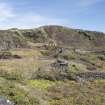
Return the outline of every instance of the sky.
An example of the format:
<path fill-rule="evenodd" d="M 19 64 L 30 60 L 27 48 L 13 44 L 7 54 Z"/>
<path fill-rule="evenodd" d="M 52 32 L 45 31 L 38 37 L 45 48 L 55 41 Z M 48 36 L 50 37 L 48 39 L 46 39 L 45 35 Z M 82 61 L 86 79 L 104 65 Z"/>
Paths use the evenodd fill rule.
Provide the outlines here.
<path fill-rule="evenodd" d="M 45 25 L 61 25 L 66 26 L 71 28 L 84 29 L 89 30 L 100 31 L 105 32 L 105 0 L 0 0 L 0 29 L 15 28 L 34 28 Z"/>

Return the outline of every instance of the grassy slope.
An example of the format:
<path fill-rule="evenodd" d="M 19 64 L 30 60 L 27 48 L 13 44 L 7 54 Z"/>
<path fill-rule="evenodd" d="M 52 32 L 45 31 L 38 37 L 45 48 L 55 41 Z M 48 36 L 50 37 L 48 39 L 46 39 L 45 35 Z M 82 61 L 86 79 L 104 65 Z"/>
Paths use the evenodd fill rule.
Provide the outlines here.
<path fill-rule="evenodd" d="M 75 29 L 71 29 L 66 27 L 58 26 L 45 26 L 41 27 L 34 29 L 21 30 L 17 29 L 3 30 L 0 31 L 0 49 L 6 49 L 20 47 L 26 47 L 27 43 L 27 41 L 29 42 L 42 43 L 47 41 L 51 39 L 54 39 L 60 46 L 76 48 L 84 49 L 89 50 L 97 49 L 98 50 L 103 50 L 105 47 L 105 34 L 100 32 L 90 31 L 81 30 Z"/>
<path fill-rule="evenodd" d="M 103 50 L 105 43 L 105 34 L 100 32 L 90 31 L 81 30 L 75 29 L 71 29 L 66 27 L 58 26 L 45 26 L 40 28 L 43 28 L 47 34 L 48 38 L 52 38 L 60 45 L 67 47 L 67 46 L 70 47 L 76 48 L 87 49 L 87 50 L 92 49 L 90 50 L 97 48 L 95 49 L 99 49 Z"/>
<path fill-rule="evenodd" d="M 3 50 L 7 50 L 17 48 L 21 48 L 28 47 L 26 39 L 23 37 L 23 35 L 16 30 L 17 31 L 7 30 L 0 30 L 0 51 Z"/>
<path fill-rule="evenodd" d="M 20 48 L 22 49 L 9 50 L 12 54 L 16 54 L 22 57 L 21 59 L 16 59 L 0 60 L 0 95 L 2 95 L 6 97 L 15 103 L 15 105 L 104 105 L 105 103 L 104 86 L 105 88 L 105 80 L 99 80 L 82 83 L 80 83 L 73 81 L 66 80 L 64 81 L 57 81 L 43 80 L 45 79 L 39 80 L 31 80 L 32 75 L 34 75 L 35 71 L 41 66 L 48 64 L 49 64 L 55 59 L 47 59 L 49 60 L 43 59 L 39 59 L 39 57 L 45 57 L 43 56 L 39 49 L 24 49 Z M 67 59 L 70 63 L 70 70 L 74 73 L 75 73 L 88 70 L 93 70 L 95 69 L 100 71 L 105 69 L 105 54 L 103 53 L 98 54 L 94 53 L 92 53 L 80 54 L 70 50 L 60 55 L 61 58 Z M 57 35 L 53 37 L 60 43 L 60 39 L 64 46 L 70 46 L 72 45 L 72 40 L 69 41 L 71 42 L 67 44 L 65 40 L 68 36 L 69 35 L 69 40 L 74 34 L 74 40 L 78 33 L 75 29 L 75 32 L 71 32 L 74 30 L 70 29 L 66 29 L 62 27 L 61 28 L 57 27 L 54 28 L 56 29 L 49 29 L 47 30 L 45 26 L 44 28 L 46 31 L 44 31 L 41 29 L 42 34 L 39 35 L 42 35 L 46 33 L 44 32 L 47 32 L 47 37 L 51 38 L 53 34 L 53 32 L 58 34 Z M 76 44 L 80 43 L 81 47 L 83 44 L 86 48 L 88 45 L 89 47 L 88 42 L 90 43 L 92 40 L 89 36 L 86 36 L 86 38 L 83 34 L 82 37 L 78 37 L 78 40 L 80 40 L 80 42 L 76 41 L 78 42 Z M 29 41 L 31 40 L 33 45 L 34 45 L 33 41 L 36 42 L 43 42 L 46 40 L 46 35 L 44 38 L 45 38 L 44 40 L 40 40 L 40 36 L 36 41 L 36 37 L 28 40 Z M 60 36 L 61 34 L 62 33 L 66 33 L 64 39 Z M 104 39 L 104 37 L 100 35 L 101 37 L 94 40 L 100 40 Z M 93 39 L 92 46 L 96 46 L 96 43 Z M 88 34 L 95 36 L 94 34 L 95 32 L 92 34 Z M 97 35 L 102 33 L 98 33 L 97 32 L 96 37 Z M 99 42 L 99 43 L 104 44 L 104 43 Z M 74 33 L 73 35 L 70 33 Z M 34 36 L 34 34 L 31 35 Z M 50 28 L 52 27 L 47 27 Z M 86 32 L 89 33 L 91 32 Z M 101 48 L 103 47 L 102 45 Z"/>
<path fill-rule="evenodd" d="M 0 81 L 0 94 L 7 97 L 14 102 L 15 102 L 15 105 L 60 105 L 77 105 L 75 104 L 82 105 L 104 105 L 105 101 L 104 88 L 105 81 L 103 80 L 99 80 L 91 82 L 87 82 L 83 84 L 80 84 L 76 82 L 72 81 L 60 81 L 40 80 L 30 80 L 30 78 L 37 68 L 43 65 L 47 64 L 51 62 L 51 60 L 42 60 L 38 59 L 39 55 L 40 57 L 42 56 L 39 50 L 35 51 L 37 50 L 23 49 L 20 49 L 16 50 L 11 50 L 12 53 L 20 55 L 22 58 L 22 59 L 2 60 L 0 62 L 0 66 L 1 70 L 6 71 L 6 73 L 3 77 L 1 73 L 2 78 L 1 76 Z M 77 70 L 81 70 L 87 65 L 79 63 L 75 62 L 75 61 L 78 57 L 71 59 L 73 57 L 70 54 L 68 60 L 72 61 L 73 65 L 75 64 L 78 69 L 72 68 L 70 69 L 74 71 Z M 90 61 L 95 60 L 95 62 L 99 62 L 97 56 L 89 54 L 87 55 L 82 55 L 79 57 L 83 57 Z M 89 56 L 91 57 L 87 59 L 87 56 Z M 76 55 L 74 56 L 79 56 L 77 55 Z"/>

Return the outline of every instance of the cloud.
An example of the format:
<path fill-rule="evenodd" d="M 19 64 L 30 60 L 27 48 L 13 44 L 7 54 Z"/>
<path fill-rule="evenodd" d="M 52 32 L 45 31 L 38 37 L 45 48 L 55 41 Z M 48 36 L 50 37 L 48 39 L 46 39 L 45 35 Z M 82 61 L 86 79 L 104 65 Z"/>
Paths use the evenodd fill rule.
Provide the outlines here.
<path fill-rule="evenodd" d="M 26 14 L 14 14 L 2 16 L 2 18 L 3 18 L 5 19 L 0 19 L 0 29 L 6 29 L 15 27 L 16 28 L 33 28 L 38 27 L 44 25 L 57 25 L 55 24 L 60 25 L 64 25 L 62 24 L 66 23 L 66 21 L 62 19 L 52 18 L 53 17 L 43 16 L 38 14 L 32 13 L 28 13 Z"/>
<path fill-rule="evenodd" d="M 5 3 L 0 3 L 0 21 L 3 21 L 9 18 L 15 17 L 14 16 L 13 9 L 10 7 Z"/>
<path fill-rule="evenodd" d="M 37 14 L 33 13 L 29 13 L 27 14 L 25 16 L 25 14 L 22 16 L 19 15 L 19 17 L 18 15 L 16 20 L 15 20 L 17 24 L 17 26 L 21 27 L 22 29 L 22 27 L 25 28 L 31 27 L 35 27 L 43 25 L 48 25 L 55 24 L 59 24 L 59 25 L 64 23 L 66 21 L 62 19 L 52 18 L 48 16 L 44 16 Z"/>
<path fill-rule="evenodd" d="M 13 7 L 6 3 L 0 3 L 0 29 L 4 29 L 16 27 L 17 28 L 30 28 L 37 27 L 43 25 L 48 25 L 55 24 L 64 25 L 62 24 L 66 21 L 62 19 L 53 18 L 48 16 L 44 16 L 40 14 L 36 14 L 36 13 L 31 11 L 30 13 L 30 11 L 26 13 L 27 12 L 23 13 L 19 12 L 19 13 L 15 11 Z"/>
<path fill-rule="evenodd" d="M 32 13 L 31 14 L 29 13 L 26 14 L 21 14 L 23 15 L 17 14 L 18 15 L 14 14 L 16 15 L 10 19 L 5 20 L 5 22 L 0 22 L 1 24 L 0 25 L 0 29 L 16 28 L 33 28 L 38 27 L 44 25 L 57 25 L 55 24 L 60 25 L 62 25 L 67 22 L 64 21 L 66 20 L 53 18 L 50 17 L 42 16 L 38 14 Z"/>

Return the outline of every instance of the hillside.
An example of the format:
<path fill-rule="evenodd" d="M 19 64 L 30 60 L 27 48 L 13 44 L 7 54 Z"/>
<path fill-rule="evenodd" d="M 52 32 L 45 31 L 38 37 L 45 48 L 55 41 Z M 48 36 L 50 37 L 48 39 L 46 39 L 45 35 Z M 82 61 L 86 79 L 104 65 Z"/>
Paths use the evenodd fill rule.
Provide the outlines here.
<path fill-rule="evenodd" d="M 42 26 L 44 27 L 40 27 L 36 29 L 30 30 L 24 30 L 24 33 L 22 30 L 23 35 L 28 38 L 32 39 L 36 42 L 45 42 L 45 41 L 50 39 L 50 38 L 54 40 L 60 45 L 65 47 L 69 46 L 68 47 L 78 48 L 90 50 L 96 49 L 99 50 L 97 49 L 103 50 L 104 47 L 105 49 L 105 34 L 100 32 L 90 31 L 81 30 L 77 29 L 71 29 L 66 27 L 60 26 Z"/>
<path fill-rule="evenodd" d="M 92 50 L 103 50 L 105 47 L 105 34 L 100 32 L 90 31 L 81 30 L 77 29 L 71 29 L 66 27 L 60 26 L 44 26 L 34 29 L 27 29 L 23 30 L 15 29 L 14 28 L 9 30 L 1 30 L 0 33 L 0 48 L 1 50 L 4 49 L 20 47 L 25 47 L 26 43 L 28 41 L 36 43 L 43 43 L 51 39 L 55 40 L 56 43 L 60 46 L 68 47 L 73 48 L 79 49 Z M 26 41 L 25 39 L 27 39 L 28 40 Z"/>
<path fill-rule="evenodd" d="M 15 28 L 7 30 L 0 30 L 0 104 L 7 105 L 104 105 L 105 103 L 105 45 L 105 34 L 100 32 L 80 30 L 81 29 L 73 29 L 61 26 L 43 26 L 38 28 L 32 29 L 17 29 Z"/>
<path fill-rule="evenodd" d="M 27 43 L 25 39 L 21 34 L 22 33 L 17 32 L 19 31 L 9 30 L 0 30 L 0 50 L 6 50 L 15 48 L 26 47 L 27 44 L 25 43 Z"/>

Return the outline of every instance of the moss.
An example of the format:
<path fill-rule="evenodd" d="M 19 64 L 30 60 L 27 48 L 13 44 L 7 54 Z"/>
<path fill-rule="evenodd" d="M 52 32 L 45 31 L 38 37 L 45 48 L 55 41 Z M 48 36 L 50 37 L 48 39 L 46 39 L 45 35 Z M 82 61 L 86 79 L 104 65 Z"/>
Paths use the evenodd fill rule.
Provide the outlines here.
<path fill-rule="evenodd" d="M 54 86 L 54 82 L 53 81 L 45 80 L 29 80 L 28 83 L 29 86 L 33 88 L 36 88 L 43 91 L 47 91 L 48 87 L 52 86 L 53 84 Z"/>

